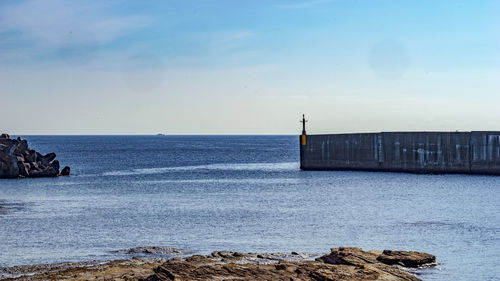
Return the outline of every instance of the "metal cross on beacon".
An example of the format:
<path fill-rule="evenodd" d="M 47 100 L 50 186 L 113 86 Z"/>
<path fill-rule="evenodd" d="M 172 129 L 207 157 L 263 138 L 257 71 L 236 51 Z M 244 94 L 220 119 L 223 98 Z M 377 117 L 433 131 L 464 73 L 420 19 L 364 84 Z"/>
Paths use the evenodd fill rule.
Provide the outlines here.
<path fill-rule="evenodd" d="M 303 131 L 302 129 L 301 140 L 301 145 L 304 146 L 306 145 L 306 134 L 305 123 L 308 121 L 305 119 L 305 115 L 303 113 L 303 118 L 300 122 L 302 123 Z"/>
<path fill-rule="evenodd" d="M 306 135 L 305 123 L 308 122 L 305 118 L 305 116 L 303 113 L 303 119 L 299 122 L 301 122 L 303 126 L 302 135 Z"/>

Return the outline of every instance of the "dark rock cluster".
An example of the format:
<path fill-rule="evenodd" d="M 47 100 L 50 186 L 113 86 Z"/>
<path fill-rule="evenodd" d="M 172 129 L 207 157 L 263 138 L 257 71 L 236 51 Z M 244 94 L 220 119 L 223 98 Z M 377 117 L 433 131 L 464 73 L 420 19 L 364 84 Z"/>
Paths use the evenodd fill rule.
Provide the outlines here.
<path fill-rule="evenodd" d="M 0 137 L 0 178 L 40 177 L 56 177 L 60 175 L 67 176 L 70 174 L 70 169 L 67 165 L 60 173 L 60 165 L 58 160 L 55 160 L 56 154 L 52 152 L 44 155 L 28 147 L 28 142 L 20 137 L 12 140 L 8 134 L 2 134 Z"/>

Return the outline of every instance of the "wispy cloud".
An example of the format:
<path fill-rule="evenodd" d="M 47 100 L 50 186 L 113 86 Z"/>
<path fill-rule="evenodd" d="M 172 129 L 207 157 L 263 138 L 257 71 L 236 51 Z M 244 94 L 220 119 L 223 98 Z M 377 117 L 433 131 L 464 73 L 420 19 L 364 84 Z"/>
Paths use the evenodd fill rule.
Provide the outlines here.
<path fill-rule="evenodd" d="M 319 5 L 329 3 L 336 1 L 337 0 L 306 0 L 308 1 L 303 1 L 291 3 L 283 4 L 276 5 L 276 7 L 286 9 L 294 9 L 305 8 Z"/>
<path fill-rule="evenodd" d="M 250 38 L 255 36 L 255 33 L 251 30 L 236 30 L 232 31 L 223 31 L 207 33 L 200 36 L 199 40 L 203 42 L 212 52 L 221 53 L 227 52 L 244 46 Z"/>
<path fill-rule="evenodd" d="M 114 1 L 74 1 L 52 0 L 43 1 L 29 0 L 24 2 L 4 6 L 0 11 L 0 36 L 0 48 L 11 53 L 15 50 L 18 57 L 23 57 L 25 52 L 32 56 L 59 51 L 69 48 L 84 48 L 101 46 L 127 35 L 145 26 L 148 22 L 145 17 L 130 15 L 114 15 L 109 9 L 118 3 Z"/>

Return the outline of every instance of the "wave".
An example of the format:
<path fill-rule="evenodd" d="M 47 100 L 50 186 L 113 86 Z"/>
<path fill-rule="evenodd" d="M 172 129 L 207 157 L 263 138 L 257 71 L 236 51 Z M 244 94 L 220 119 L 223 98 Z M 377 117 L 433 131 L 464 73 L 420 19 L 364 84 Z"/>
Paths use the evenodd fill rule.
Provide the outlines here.
<path fill-rule="evenodd" d="M 190 166 L 166 167 L 141 169 L 125 170 L 106 172 L 101 175 L 108 176 L 117 176 L 138 175 L 159 174 L 171 172 L 184 171 L 206 170 L 233 171 L 269 171 L 273 172 L 284 171 L 288 171 L 295 170 L 299 169 L 299 164 L 296 162 L 285 162 L 281 163 L 256 163 L 234 164 L 213 164 Z"/>
<path fill-rule="evenodd" d="M 146 184 L 152 184 L 175 183 L 198 183 L 219 184 L 223 183 L 238 184 L 284 184 L 282 183 L 288 184 L 292 184 L 301 182 L 297 179 L 283 178 L 274 178 L 252 179 L 216 179 L 212 178 L 210 179 L 190 179 L 168 180 L 157 180 L 137 181 L 137 183 Z"/>

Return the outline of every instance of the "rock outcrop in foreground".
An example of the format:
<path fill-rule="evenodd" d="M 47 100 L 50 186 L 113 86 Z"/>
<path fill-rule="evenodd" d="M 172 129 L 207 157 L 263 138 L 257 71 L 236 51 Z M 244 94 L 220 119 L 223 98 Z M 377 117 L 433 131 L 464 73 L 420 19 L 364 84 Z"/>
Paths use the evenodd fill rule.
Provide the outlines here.
<path fill-rule="evenodd" d="M 421 280 L 409 273 L 402 266 L 421 267 L 435 264 L 435 257 L 426 253 L 399 251 L 373 251 L 367 252 L 357 248 L 331 248 L 331 253 L 320 257 L 315 260 L 309 260 L 318 255 L 298 253 L 271 253 L 265 254 L 232 252 L 224 251 L 214 252 L 210 255 L 195 255 L 185 258 L 155 259 L 134 258 L 129 260 L 118 260 L 105 263 L 95 262 L 87 262 L 29 266 L 22 266 L 0 269 L 0 279 L 11 280 L 138 280 L 146 281 L 169 280 L 315 280 L 347 280 L 351 281 L 370 280 L 396 281 L 401 280 L 415 281 Z"/>
<path fill-rule="evenodd" d="M 378 251 L 367 252 L 357 248 L 333 248 L 330 254 L 322 256 L 314 261 L 303 260 L 299 261 L 292 261 L 284 259 L 275 259 L 274 263 L 265 262 L 266 258 L 264 255 L 257 255 L 263 262 L 253 259 L 251 254 L 246 254 L 226 252 L 216 252 L 209 256 L 198 255 L 183 259 L 171 259 L 154 270 L 155 274 L 145 279 L 149 281 L 172 280 L 326 280 L 401 280 L 416 281 L 420 279 L 398 267 L 393 265 L 417 267 L 435 263 L 435 257 L 426 253 L 399 251 Z M 248 262 L 254 260 L 253 264 Z"/>
<path fill-rule="evenodd" d="M 2 134 L 0 137 L 0 178 L 40 177 L 56 177 L 60 175 L 69 175 L 70 171 L 69 167 L 64 167 L 62 173 L 59 172 L 60 166 L 59 161 L 55 160 L 56 156 L 54 152 L 43 155 L 28 147 L 28 142 L 20 137 L 16 139 L 12 139 L 6 134 Z"/>

